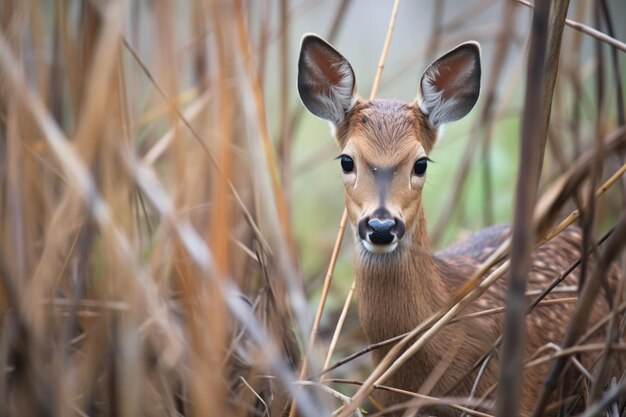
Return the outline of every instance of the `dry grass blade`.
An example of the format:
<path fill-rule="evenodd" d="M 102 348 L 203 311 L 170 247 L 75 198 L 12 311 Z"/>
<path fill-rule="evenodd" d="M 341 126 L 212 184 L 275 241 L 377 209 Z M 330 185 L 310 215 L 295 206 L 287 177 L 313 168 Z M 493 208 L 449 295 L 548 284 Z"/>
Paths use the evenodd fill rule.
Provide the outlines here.
<path fill-rule="evenodd" d="M 580 210 L 577 209 L 571 213 L 556 226 L 546 235 L 545 240 L 548 241 L 552 239 L 576 221 L 580 216 Z M 626 164 L 624 164 L 608 179 L 597 189 L 595 194 L 596 198 L 600 197 L 626 173 Z M 617 130 L 610 135 L 612 138 L 611 143 L 622 142 L 626 141 L 626 126 Z M 571 173 L 570 177 L 577 173 L 575 170 L 571 169 L 567 172 Z M 574 183 L 578 183 L 582 180 L 582 176 L 578 181 L 574 181 Z M 551 204 L 555 204 L 559 201 L 550 201 Z"/>
<path fill-rule="evenodd" d="M 236 2 L 236 16 L 238 43 L 240 54 L 244 59 L 244 63 L 249 80 L 248 81 L 253 94 L 254 105 L 265 157 L 270 170 L 274 196 L 282 231 L 287 244 L 290 255 L 295 259 L 295 252 L 296 248 L 287 204 L 280 182 L 276 166 L 276 159 L 270 137 L 262 91 L 251 61 L 251 42 L 245 24 L 241 0 Z"/>
<path fill-rule="evenodd" d="M 145 73 L 159 93 L 171 109 L 185 126 L 192 134 L 194 138 L 209 158 L 209 160 L 218 173 L 221 174 L 222 170 L 218 163 L 202 138 L 186 117 L 171 103 L 174 103 L 156 81 L 135 50 L 125 39 L 122 39 L 122 43 L 131 54 L 142 70 Z M 271 253 L 270 247 L 254 220 L 252 215 L 244 203 L 241 197 L 233 185 L 229 180 L 228 185 L 230 190 L 248 222 L 255 232 L 258 239 L 264 245 L 264 249 Z M 157 150 L 153 150 L 154 154 L 151 151 L 146 157 L 146 159 L 149 155 L 153 158 L 147 158 L 148 162 L 157 157 L 160 151 L 159 147 Z M 164 137 L 159 143 L 164 148 L 167 144 Z"/>
<path fill-rule="evenodd" d="M 342 403 L 347 404 L 351 398 L 331 388 L 326 385 L 312 381 L 298 381 L 298 385 L 308 386 L 312 386 L 317 388 L 321 390 L 335 398 L 341 401 Z M 360 409 L 356 409 L 354 414 L 358 417 L 363 417 L 363 414 Z"/>
<path fill-rule="evenodd" d="M 241 292 L 230 280 L 225 283 L 217 281 L 216 289 L 220 291 L 230 310 L 244 325 L 246 329 L 258 346 L 263 346 L 262 352 L 271 363 L 274 370 L 287 387 L 293 391 L 293 395 L 297 398 L 302 406 L 303 415 L 311 416 L 315 408 L 310 399 L 295 390 L 288 382 L 294 379 L 283 357 L 278 353 L 279 349 L 251 312 L 248 304 L 242 301 Z M 215 274 L 206 275 L 210 271 L 215 269 L 209 248 L 191 226 L 189 222 L 174 218 L 173 203 L 163 189 L 157 182 L 155 176 L 146 166 L 135 169 L 135 178 L 142 189 L 162 216 L 171 224 L 194 264 L 204 272 L 205 276 L 215 277 Z"/>
<path fill-rule="evenodd" d="M 489 404 L 478 402 L 480 401 L 469 401 L 464 399 L 450 398 L 438 398 L 395 388 L 383 385 L 375 385 L 374 388 L 378 390 L 385 390 L 398 393 L 415 399 L 404 404 L 401 404 L 396 407 L 391 407 L 376 415 L 383 415 L 389 412 L 407 409 L 405 408 L 424 407 L 430 405 L 445 405 L 457 410 L 465 412 L 470 415 L 481 417 L 491 417 L 491 415 L 477 411 L 474 408 L 482 407 L 489 408 Z M 332 379 L 326 382 L 333 383 L 361 385 L 364 383 L 354 380 L 336 379 Z"/>
<path fill-rule="evenodd" d="M 601 32 L 582 23 L 566 19 L 565 22 L 566 25 L 581 32 L 597 39 L 602 42 L 606 43 L 623 52 L 626 52 L 626 44 Z M 514 0 L 519 4 L 529 7 L 534 8 L 535 6 L 531 3 L 524 0 Z"/>
<path fill-rule="evenodd" d="M 582 333 L 585 328 L 589 318 L 589 312 L 593 303 L 599 292 L 603 279 L 615 258 L 626 243 L 626 216 L 622 216 L 620 220 L 616 225 L 613 234 L 608 238 L 604 249 L 601 253 L 592 275 L 584 287 L 578 304 L 569 326 L 564 340 L 562 344 L 562 348 L 568 348 L 572 346 L 576 340 Z M 555 361 L 543 387 L 533 415 L 538 416 L 542 415 L 547 404 L 549 397 L 556 386 L 556 382 L 564 367 L 565 363 L 565 358 L 560 358 Z"/>
<path fill-rule="evenodd" d="M 322 367 L 322 374 L 329 371 L 329 367 L 339 339 L 341 331 L 347 315 L 355 290 L 355 283 L 354 280 L 347 295 L 339 318 L 329 346 L 326 358 Z"/>
<path fill-rule="evenodd" d="M 611 387 L 609 391 L 605 393 L 603 397 L 597 402 L 591 405 L 585 412 L 580 415 L 580 417 L 590 417 L 600 415 L 604 411 L 612 404 L 626 393 L 626 380 L 622 380 L 617 384 Z"/>
<path fill-rule="evenodd" d="M 133 269 L 133 274 L 137 279 L 137 283 L 145 286 L 144 291 L 149 294 L 156 290 L 153 286 L 152 280 L 147 277 L 145 271 L 138 269 L 136 261 L 133 257 L 132 246 L 120 228 L 111 217 L 111 210 L 99 194 L 90 174 L 57 125 L 38 99 L 25 84 L 13 57 L 3 38 L 0 35 L 0 55 L 7 71 L 12 80 L 17 92 L 16 96 L 24 100 L 24 104 L 29 108 L 53 151 L 61 162 L 71 185 L 75 188 L 91 210 L 94 217 L 111 240 L 115 243 L 114 247 L 118 249 L 117 256 L 124 260 L 124 264 Z M 156 320 L 166 329 L 170 327 L 168 320 L 164 320 L 161 306 L 149 305 L 150 309 L 154 312 Z M 176 361 L 179 354 L 178 342 L 170 339 L 167 344 L 176 350 L 168 355 L 170 361 Z M 145 300 L 150 304 L 160 297 L 148 296 Z M 176 333 L 169 330 L 163 333 L 170 337 Z"/>

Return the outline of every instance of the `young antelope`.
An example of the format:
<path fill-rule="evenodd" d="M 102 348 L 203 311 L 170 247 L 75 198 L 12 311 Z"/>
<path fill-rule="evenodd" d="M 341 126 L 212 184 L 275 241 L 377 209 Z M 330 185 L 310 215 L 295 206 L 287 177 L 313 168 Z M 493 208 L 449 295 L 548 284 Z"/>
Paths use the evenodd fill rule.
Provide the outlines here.
<path fill-rule="evenodd" d="M 461 44 L 432 63 L 421 76 L 416 101 L 409 103 L 384 99 L 364 100 L 358 97 L 354 72 L 349 62 L 329 44 L 315 35 L 306 35 L 302 42 L 298 67 L 298 90 L 302 102 L 311 113 L 329 122 L 341 152 L 340 161 L 345 189 L 345 201 L 356 244 L 355 269 L 360 322 L 370 343 L 377 343 L 409 331 L 438 311 L 477 268 L 511 233 L 507 226 L 496 226 L 479 231 L 467 239 L 435 254 L 431 254 L 422 202 L 422 191 L 428 175 L 429 156 L 435 144 L 439 127 L 468 115 L 478 99 L 481 81 L 480 48 L 476 41 Z M 492 399 L 500 365 L 497 353 L 480 372 L 473 366 L 492 346 L 501 334 L 503 314 L 491 314 L 458 321 L 443 328 L 388 381 L 387 385 L 418 393 L 429 376 L 440 362 L 446 367 L 424 395 L 467 397 L 471 392 L 476 401 L 484 396 Z M 534 252 L 527 286 L 529 291 L 542 289 L 580 256 L 581 236 L 577 229 L 571 228 Z M 546 347 L 551 343 L 560 344 L 566 324 L 575 306 L 571 301 L 536 309 L 527 319 L 525 358 L 529 361 L 534 355 L 554 352 Z M 547 362 L 529 367 L 524 371 L 521 410 L 526 415 L 531 412 L 549 367 Z M 503 278 L 464 312 L 469 313 L 504 306 L 506 284 Z M 577 268 L 561 285 L 571 290 L 569 294 L 551 294 L 546 298 L 575 297 L 579 272 Z M 387 406 L 411 399 L 390 392 L 378 391 L 379 400 Z M 607 302 L 600 296 L 589 323 L 594 323 L 607 313 Z M 449 407 L 439 407 L 436 415 L 460 415 L 458 411 Z M 388 351 L 389 347 L 374 351 L 373 356 L 377 364 Z M 580 373 L 570 379 L 575 386 Z"/>

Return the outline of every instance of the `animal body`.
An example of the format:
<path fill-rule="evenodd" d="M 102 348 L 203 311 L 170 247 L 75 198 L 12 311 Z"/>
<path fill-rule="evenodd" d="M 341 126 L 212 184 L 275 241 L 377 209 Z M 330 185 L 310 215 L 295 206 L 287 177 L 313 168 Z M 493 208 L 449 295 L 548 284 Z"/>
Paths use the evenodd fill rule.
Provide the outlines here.
<path fill-rule="evenodd" d="M 409 103 L 385 99 L 365 100 L 358 97 L 354 72 L 348 61 L 330 45 L 314 34 L 303 37 L 299 60 L 298 89 L 302 101 L 309 111 L 330 123 L 341 152 L 339 159 L 345 188 L 345 203 L 353 229 L 356 247 L 355 269 L 360 322 L 370 343 L 377 343 L 409 331 L 440 309 L 475 270 L 510 234 L 507 226 L 497 226 L 483 230 L 439 253 L 431 254 L 422 202 L 422 191 L 428 176 L 429 155 L 434 147 L 439 127 L 464 117 L 472 109 L 479 96 L 481 73 L 479 44 L 472 42 L 464 43 L 439 58 L 426 69 L 420 80 L 416 101 Z M 500 363 L 496 354 L 481 373 L 478 385 L 473 389 L 479 370 L 470 371 L 477 360 L 492 347 L 502 331 L 502 314 L 492 314 L 477 318 L 461 320 L 445 327 L 404 365 L 386 384 L 416 393 L 437 365 L 444 362 L 447 366 L 428 394 L 467 397 L 474 389 L 474 398 L 490 395 L 497 381 Z M 569 229 L 533 253 L 528 291 L 542 289 L 580 257 L 581 236 L 577 229 Z M 540 308 L 527 318 L 526 360 L 541 352 L 550 353 L 550 343 L 560 344 L 566 324 L 575 304 L 570 301 Z M 521 409 L 523 414 L 530 413 L 549 367 L 547 363 L 529 368 L 524 373 Z M 468 313 L 504 306 L 506 283 L 502 279 L 468 309 Z M 562 284 L 570 293 L 550 294 L 547 299 L 575 296 L 579 271 L 575 270 Z M 398 403 L 408 398 L 387 392 L 379 392 L 379 398 L 385 406 Z M 604 297 L 593 310 L 592 324 L 608 311 Z M 435 415 L 458 415 L 459 411 L 441 406 Z M 374 350 L 374 361 L 379 362 L 390 349 Z"/>

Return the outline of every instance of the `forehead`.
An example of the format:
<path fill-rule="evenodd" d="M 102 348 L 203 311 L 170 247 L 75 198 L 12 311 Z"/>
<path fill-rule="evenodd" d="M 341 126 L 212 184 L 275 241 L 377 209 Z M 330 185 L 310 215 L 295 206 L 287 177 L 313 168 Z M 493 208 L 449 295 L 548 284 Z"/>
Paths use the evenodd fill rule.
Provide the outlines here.
<path fill-rule="evenodd" d="M 382 156 L 397 157 L 413 150 L 421 144 L 425 151 L 429 153 L 434 141 L 435 133 L 417 107 L 397 100 L 386 100 L 378 99 L 357 103 L 349 116 L 349 137 L 362 152 L 373 153 Z"/>

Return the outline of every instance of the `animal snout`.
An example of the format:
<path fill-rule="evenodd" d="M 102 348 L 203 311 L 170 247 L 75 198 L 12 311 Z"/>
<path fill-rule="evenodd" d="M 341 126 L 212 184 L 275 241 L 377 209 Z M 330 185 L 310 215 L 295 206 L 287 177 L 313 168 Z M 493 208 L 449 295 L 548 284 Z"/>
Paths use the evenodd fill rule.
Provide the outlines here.
<path fill-rule="evenodd" d="M 382 220 L 376 218 L 368 220 L 368 225 L 372 231 L 369 235 L 370 241 L 375 244 L 388 244 L 392 242 L 394 238 L 394 234 L 392 234 L 392 230 L 396 225 L 395 220 L 388 219 Z"/>
<path fill-rule="evenodd" d="M 374 217 L 370 218 L 364 218 L 359 223 L 359 234 L 362 239 L 370 242 L 375 245 L 387 245 L 393 242 L 395 240 L 393 239 L 400 240 L 404 233 L 404 224 L 401 219 L 390 217 Z"/>

